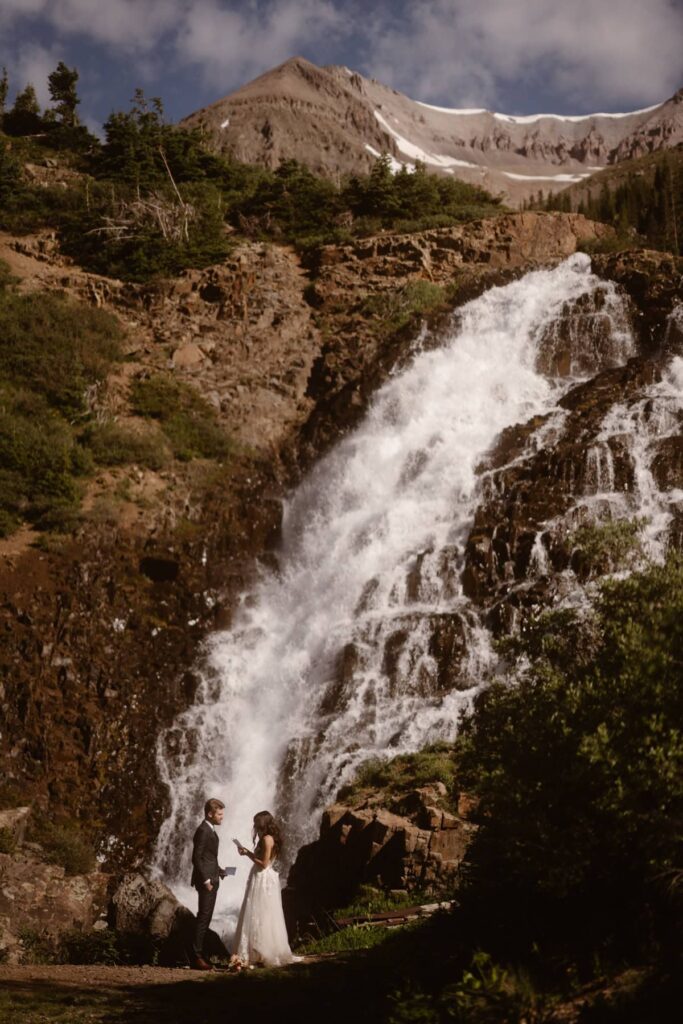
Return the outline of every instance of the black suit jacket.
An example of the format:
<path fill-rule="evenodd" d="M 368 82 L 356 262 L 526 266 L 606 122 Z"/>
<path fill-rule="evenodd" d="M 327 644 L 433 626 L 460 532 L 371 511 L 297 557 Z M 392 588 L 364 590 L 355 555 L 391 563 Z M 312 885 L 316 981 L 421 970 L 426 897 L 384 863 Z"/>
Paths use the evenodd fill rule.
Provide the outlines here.
<path fill-rule="evenodd" d="M 211 881 L 214 887 L 218 886 L 223 873 L 218 864 L 218 855 L 219 839 L 217 834 L 205 818 L 194 834 L 192 861 L 193 867 L 191 885 L 199 889 L 203 888 L 207 880 Z"/>

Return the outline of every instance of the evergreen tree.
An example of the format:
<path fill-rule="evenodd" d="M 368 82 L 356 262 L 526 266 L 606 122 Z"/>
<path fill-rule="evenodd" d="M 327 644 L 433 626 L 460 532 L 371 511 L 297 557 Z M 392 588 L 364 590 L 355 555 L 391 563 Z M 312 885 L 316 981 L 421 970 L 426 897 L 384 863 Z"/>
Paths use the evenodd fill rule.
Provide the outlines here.
<path fill-rule="evenodd" d="M 9 86 L 7 69 L 3 66 L 2 70 L 2 74 L 0 77 L 0 129 L 3 127 Z"/>
<path fill-rule="evenodd" d="M 9 134 L 20 136 L 34 134 L 40 131 L 43 127 L 43 120 L 40 115 L 40 108 L 34 86 L 30 82 L 22 92 L 17 95 L 12 110 L 4 116 L 4 129 Z"/>
<path fill-rule="evenodd" d="M 56 113 L 62 126 L 66 128 L 74 128 L 78 123 L 78 117 L 75 109 L 80 102 L 76 89 L 79 74 L 77 70 L 68 68 L 61 60 L 55 70 L 48 77 L 49 92 L 56 109 Z"/>

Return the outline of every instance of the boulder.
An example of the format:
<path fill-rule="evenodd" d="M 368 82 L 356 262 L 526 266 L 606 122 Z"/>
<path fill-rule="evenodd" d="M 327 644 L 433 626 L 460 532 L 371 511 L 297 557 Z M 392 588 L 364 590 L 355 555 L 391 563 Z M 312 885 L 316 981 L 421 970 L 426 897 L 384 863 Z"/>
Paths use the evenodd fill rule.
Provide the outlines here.
<path fill-rule="evenodd" d="M 178 901 L 170 889 L 160 880 L 150 879 L 139 873 L 134 872 L 125 875 L 120 881 L 113 894 L 109 909 L 109 923 L 112 928 L 121 933 L 147 939 L 155 950 L 162 965 L 187 964 L 191 956 L 191 946 L 195 915 Z M 206 955 L 227 958 L 229 953 L 218 934 L 210 930 L 207 934 L 205 949 Z"/>

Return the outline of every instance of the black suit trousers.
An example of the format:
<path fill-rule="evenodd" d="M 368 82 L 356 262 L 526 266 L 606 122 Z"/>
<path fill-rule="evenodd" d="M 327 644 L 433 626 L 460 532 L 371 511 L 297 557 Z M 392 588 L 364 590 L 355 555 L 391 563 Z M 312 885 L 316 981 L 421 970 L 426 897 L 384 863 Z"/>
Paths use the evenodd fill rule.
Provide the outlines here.
<path fill-rule="evenodd" d="M 193 952 L 195 957 L 203 957 L 203 948 L 205 937 L 211 921 L 215 906 L 218 889 L 218 885 L 214 884 L 210 892 L 205 886 L 201 886 L 198 890 L 198 907 L 195 925 L 193 945 Z"/>

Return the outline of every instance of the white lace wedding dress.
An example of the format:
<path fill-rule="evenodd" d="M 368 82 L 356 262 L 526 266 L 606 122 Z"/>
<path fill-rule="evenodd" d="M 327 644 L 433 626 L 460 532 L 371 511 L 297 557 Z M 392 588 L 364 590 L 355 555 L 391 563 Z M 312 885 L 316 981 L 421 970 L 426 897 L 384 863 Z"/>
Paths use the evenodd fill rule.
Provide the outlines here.
<path fill-rule="evenodd" d="M 246 963 L 261 963 L 267 966 L 280 966 L 291 963 L 295 960 L 289 946 L 283 911 L 279 875 L 270 865 L 264 869 L 254 864 L 249 876 L 239 918 L 233 946 L 233 954 Z"/>

